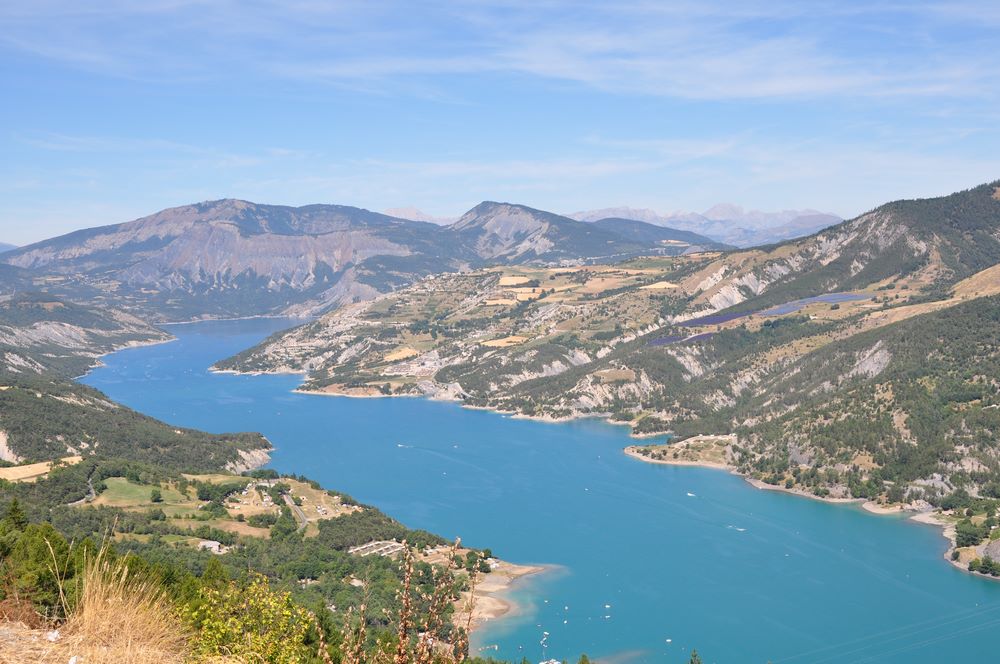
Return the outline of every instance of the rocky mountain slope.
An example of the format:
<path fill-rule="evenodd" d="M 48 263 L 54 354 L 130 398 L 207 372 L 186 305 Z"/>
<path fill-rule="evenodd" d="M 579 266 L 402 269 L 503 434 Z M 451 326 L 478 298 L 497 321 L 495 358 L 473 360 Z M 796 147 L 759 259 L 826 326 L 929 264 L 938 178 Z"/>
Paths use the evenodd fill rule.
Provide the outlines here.
<path fill-rule="evenodd" d="M 1000 449 L 992 441 L 1000 392 L 989 369 L 1000 355 L 995 324 L 1000 317 L 1000 182 L 941 198 L 892 203 L 813 236 L 772 247 L 725 254 L 702 253 L 569 268 L 519 266 L 429 278 L 393 294 L 345 308 L 268 341 L 219 366 L 240 371 L 307 371 L 306 390 L 354 394 L 425 394 L 491 408 L 551 418 L 599 415 L 631 423 L 638 433 L 716 434 L 736 432 L 741 443 L 729 451 L 731 465 L 772 480 L 838 495 L 881 495 L 896 485 L 930 501 L 967 484 L 973 492 L 1000 478 Z M 801 469 L 828 468 L 828 474 L 802 473 Z"/>
<path fill-rule="evenodd" d="M 760 308 L 824 293 L 895 285 L 930 296 L 966 277 L 1000 262 L 1000 202 L 996 195 L 997 183 L 992 183 L 940 198 L 894 202 L 805 238 L 767 247 L 724 255 L 702 269 L 692 303 L 692 316 L 738 305 L 742 309 Z"/>
<path fill-rule="evenodd" d="M 98 309 L 77 305 L 49 295 L 27 292 L 0 298 L 0 367 L 9 372 L 53 373 L 65 377 L 80 375 L 102 354 L 135 344 L 153 343 L 169 340 L 170 335 L 134 316 L 119 311 Z"/>
<path fill-rule="evenodd" d="M 256 204 L 237 200 L 222 200 L 169 209 L 133 222 L 84 230 L 2 254 L 5 269 L 20 268 L 19 278 L 31 278 L 33 288 L 97 304 L 107 303 L 162 320 L 277 314 L 309 314 L 392 290 L 429 274 L 497 263 L 575 262 L 650 253 L 681 253 L 688 244 L 639 240 L 553 214 L 512 204 L 482 203 L 450 226 L 410 221 L 346 206 L 316 205 L 297 208 Z"/>

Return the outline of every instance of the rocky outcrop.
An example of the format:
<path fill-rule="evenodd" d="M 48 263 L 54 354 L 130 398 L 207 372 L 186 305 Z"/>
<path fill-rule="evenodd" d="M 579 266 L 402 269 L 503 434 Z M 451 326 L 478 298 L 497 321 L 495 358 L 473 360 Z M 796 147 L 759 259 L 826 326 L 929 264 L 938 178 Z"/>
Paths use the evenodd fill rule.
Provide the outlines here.
<path fill-rule="evenodd" d="M 262 467 L 267 464 L 270 459 L 270 449 L 237 450 L 240 459 L 225 463 L 226 470 L 238 474 Z"/>
<path fill-rule="evenodd" d="M 18 455 L 10 448 L 8 434 L 4 431 L 0 430 L 0 460 L 16 464 L 21 463 L 24 459 Z"/>

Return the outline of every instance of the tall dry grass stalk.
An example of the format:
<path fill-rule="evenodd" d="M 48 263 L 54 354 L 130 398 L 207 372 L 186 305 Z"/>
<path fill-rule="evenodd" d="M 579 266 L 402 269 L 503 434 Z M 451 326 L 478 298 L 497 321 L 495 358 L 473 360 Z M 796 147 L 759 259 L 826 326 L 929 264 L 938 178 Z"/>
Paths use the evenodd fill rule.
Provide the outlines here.
<path fill-rule="evenodd" d="M 67 592 L 61 593 L 67 618 L 58 631 L 59 637 L 53 641 L 43 638 L 18 639 L 12 646 L 19 652 L 8 654 L 0 644 L 0 661 L 19 662 L 38 662 L 42 664 L 67 664 L 74 656 L 79 664 L 159 664 L 185 661 L 188 651 L 188 633 L 174 612 L 172 603 L 165 597 L 159 583 L 154 580 L 138 578 L 129 572 L 128 558 L 111 559 L 108 546 L 104 546 L 90 559 L 86 561 L 82 575 L 74 581 L 78 584 L 75 604 L 71 607 L 66 600 Z M 53 555 L 53 570 L 58 579 L 65 579 L 65 570 L 59 570 Z"/>
<path fill-rule="evenodd" d="M 182 661 L 187 651 L 188 633 L 174 613 L 174 606 L 164 595 L 161 585 L 155 580 L 141 579 L 129 573 L 127 557 L 112 561 L 109 557 L 107 547 L 103 547 L 91 561 L 87 561 L 76 606 L 71 612 L 63 630 L 68 642 L 75 641 L 83 664 L 99 664 L 115 662 L 128 662 L 136 664 Z"/>
<path fill-rule="evenodd" d="M 407 664 L 410 658 L 409 647 L 410 632 L 412 625 L 412 603 L 411 590 L 414 567 L 412 552 L 404 539 L 403 562 L 404 582 L 399 596 L 400 604 L 398 621 L 397 642 L 394 664 Z"/>
<path fill-rule="evenodd" d="M 455 573 L 458 567 L 455 561 L 461 540 L 456 540 L 447 557 L 447 565 L 434 569 L 434 589 L 428 596 L 413 589 L 413 583 L 415 562 L 412 550 L 404 548 L 401 561 L 403 584 L 398 596 L 399 606 L 397 615 L 387 614 L 396 624 L 396 641 L 391 650 L 377 648 L 372 652 L 365 651 L 367 617 L 366 613 L 367 597 L 361 604 L 358 611 L 348 610 L 343 627 L 344 639 L 342 647 L 344 664 L 459 664 L 465 661 L 468 647 L 468 631 L 471 627 L 471 615 L 475 598 L 476 572 L 471 573 L 471 591 L 468 601 L 469 619 L 464 630 L 456 630 L 454 644 L 439 640 L 434 636 L 441 633 L 446 624 L 447 608 L 453 600 Z M 414 593 L 426 604 L 427 610 L 421 616 L 414 606 Z M 415 628 L 418 633 L 414 643 L 410 632 Z"/>

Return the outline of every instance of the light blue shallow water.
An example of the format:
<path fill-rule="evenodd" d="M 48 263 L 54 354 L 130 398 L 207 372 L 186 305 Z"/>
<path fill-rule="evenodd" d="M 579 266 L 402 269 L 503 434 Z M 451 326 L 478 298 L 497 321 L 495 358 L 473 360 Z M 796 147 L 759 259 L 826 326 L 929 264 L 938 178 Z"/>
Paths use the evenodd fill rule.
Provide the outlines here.
<path fill-rule="evenodd" d="M 557 564 L 559 570 L 533 578 L 514 592 L 524 611 L 479 633 L 479 645 L 499 644 L 499 656 L 542 659 L 541 632 L 549 631 L 547 657 L 573 658 L 582 651 L 610 662 L 686 662 L 689 648 L 697 647 L 706 662 L 924 662 L 996 661 L 996 635 L 1000 622 L 1000 584 L 961 573 L 940 559 L 946 543 L 937 529 L 786 495 L 756 490 L 737 477 L 719 471 L 649 465 L 626 457 L 620 452 L 630 441 L 624 428 L 591 421 L 563 424 L 537 423 L 420 399 L 351 399 L 292 394 L 298 377 L 213 375 L 206 371 L 211 363 L 247 347 L 287 323 L 270 319 L 174 325 L 177 342 L 119 352 L 83 380 L 120 401 L 171 423 L 214 431 L 259 430 L 274 443 L 273 468 L 307 475 L 380 508 L 408 524 L 491 549 L 509 561 Z"/>

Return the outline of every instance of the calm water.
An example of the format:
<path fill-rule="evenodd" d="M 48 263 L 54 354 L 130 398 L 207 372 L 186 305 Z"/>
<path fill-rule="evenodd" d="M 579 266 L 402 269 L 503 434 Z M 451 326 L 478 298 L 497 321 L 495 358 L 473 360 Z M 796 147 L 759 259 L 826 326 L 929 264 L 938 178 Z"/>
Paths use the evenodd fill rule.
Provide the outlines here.
<path fill-rule="evenodd" d="M 286 324 L 272 319 L 173 326 L 177 342 L 116 353 L 84 380 L 134 408 L 172 423 L 214 431 L 259 430 L 276 445 L 272 466 L 281 471 L 302 473 L 373 504 L 410 525 L 492 549 L 507 560 L 558 565 L 558 570 L 526 582 L 514 593 L 524 612 L 478 634 L 479 645 L 499 644 L 499 656 L 542 659 L 541 632 L 549 631 L 547 657 L 571 658 L 583 651 L 611 662 L 686 662 L 689 647 L 696 646 L 706 662 L 922 662 L 992 661 L 1000 618 L 1000 584 L 956 572 L 940 558 L 946 544 L 937 529 L 750 487 L 739 478 L 718 471 L 650 465 L 627 458 L 620 452 L 629 442 L 625 429 L 596 422 L 546 425 L 419 399 L 351 399 L 292 394 L 297 377 L 212 375 L 209 364 L 248 346 Z"/>

